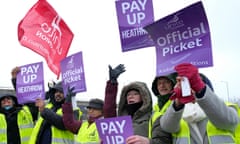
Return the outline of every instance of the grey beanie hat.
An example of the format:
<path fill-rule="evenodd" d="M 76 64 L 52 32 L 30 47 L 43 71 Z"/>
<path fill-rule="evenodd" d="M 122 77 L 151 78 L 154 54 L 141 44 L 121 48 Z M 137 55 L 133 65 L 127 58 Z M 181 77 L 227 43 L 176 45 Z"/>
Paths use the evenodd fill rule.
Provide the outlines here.
<path fill-rule="evenodd" d="M 99 99 L 95 98 L 97 99 L 91 99 L 88 104 L 87 107 L 88 108 L 93 108 L 102 110 L 103 108 L 104 103 L 103 100 Z"/>

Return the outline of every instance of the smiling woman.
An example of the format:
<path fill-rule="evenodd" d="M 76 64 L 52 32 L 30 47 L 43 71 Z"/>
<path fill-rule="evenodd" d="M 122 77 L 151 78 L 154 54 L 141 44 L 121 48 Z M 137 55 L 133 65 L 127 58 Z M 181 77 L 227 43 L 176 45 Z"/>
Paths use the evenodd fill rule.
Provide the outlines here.
<path fill-rule="evenodd" d="M 1 107 L 7 110 L 11 108 L 12 108 L 15 103 L 13 99 L 12 100 L 11 96 L 8 96 L 4 97 L 0 99 L 1 103 Z"/>
<path fill-rule="evenodd" d="M 93 1 L 73 1 L 63 0 L 59 1 L 53 0 L 48 0 L 58 13 L 62 17 L 74 34 L 74 37 L 68 55 L 81 51 L 83 52 L 84 62 L 84 68 L 87 91 L 78 94 L 77 99 L 89 99 L 96 97 L 103 99 L 104 95 L 104 84 L 107 78 L 108 74 L 106 67 L 110 64 L 115 65 L 121 63 L 125 64 L 129 71 L 123 75 L 119 83 L 120 89 L 129 82 L 137 80 L 145 82 L 149 87 L 152 79 L 156 74 L 156 52 L 154 47 L 150 47 L 127 52 L 121 52 L 120 35 L 118 29 L 115 1 Z M 240 1 L 238 0 L 221 1 L 217 0 L 202 0 L 206 11 L 210 27 L 213 55 L 213 60 L 214 66 L 209 68 L 201 68 L 200 71 L 207 75 L 213 81 L 228 81 L 229 95 L 230 99 L 235 98 L 239 95 L 238 88 L 238 81 L 236 77 L 240 70 L 240 66 L 235 64 L 239 59 L 238 55 L 240 52 L 239 47 L 240 19 L 238 19 L 240 11 L 239 7 Z M 57 76 L 48 68 L 44 58 L 27 48 L 20 45 L 18 41 L 17 32 L 18 24 L 28 11 L 37 1 L 33 0 L 24 1 L 20 0 L 14 0 L 10 1 L 0 1 L 0 12 L 1 24 L 0 29 L 1 33 L 0 37 L 1 41 L 2 53 L 0 60 L 1 71 L 0 74 L 0 87 L 7 87 L 12 88 L 10 77 L 10 72 L 13 67 L 43 61 L 44 63 L 44 74 L 46 89 L 48 80 L 56 80 Z M 191 4 L 199 0 L 153 0 L 154 12 L 154 19 L 157 20 L 166 16 Z M 222 95 L 221 92 L 216 90 L 217 95 Z"/>

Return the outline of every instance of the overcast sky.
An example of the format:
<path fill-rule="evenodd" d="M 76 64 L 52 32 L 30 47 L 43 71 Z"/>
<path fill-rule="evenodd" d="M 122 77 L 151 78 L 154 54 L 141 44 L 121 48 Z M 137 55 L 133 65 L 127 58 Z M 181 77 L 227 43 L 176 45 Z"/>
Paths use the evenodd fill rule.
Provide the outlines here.
<path fill-rule="evenodd" d="M 47 0 L 49 2 L 68 25 L 74 34 L 74 38 L 68 54 L 70 55 L 79 51 L 83 51 L 83 59 L 87 91 L 77 95 L 79 99 L 87 99 L 97 97 L 103 99 L 106 80 L 108 80 L 108 63 L 114 67 L 121 63 L 126 65 L 126 72 L 121 75 L 119 79 L 119 90 L 121 90 L 122 86 L 132 81 L 142 81 L 147 83 L 151 88 L 151 83 L 154 78 L 156 69 L 156 61 L 155 48 L 151 47 L 122 53 L 120 43 L 115 5 L 115 0 L 106 0 L 102 1 L 94 0 L 86 0 L 82 1 L 76 0 Z M 240 0 L 203 0 L 204 5 L 210 26 L 210 30 L 211 34 L 214 66 L 210 68 L 204 68 L 200 70 L 210 78 L 214 84 L 215 90 L 218 95 L 224 99 L 240 97 L 238 83 L 239 79 L 238 74 L 240 72 L 239 57 L 239 37 L 240 31 L 239 27 L 240 23 L 239 15 L 240 11 Z M 44 69 L 45 83 L 52 79 L 56 81 L 56 77 L 48 68 L 44 59 L 40 56 L 29 49 L 20 45 L 17 38 L 17 26 L 20 20 L 24 17 L 27 12 L 38 0 L 5 0 L 0 2 L 0 15 L 1 21 L 0 28 L 1 50 L 0 64 L 1 68 L 0 77 L 0 87 L 12 87 L 10 79 L 11 77 L 10 72 L 13 67 L 43 61 L 44 63 Z M 155 20 L 159 19 L 185 7 L 197 1 L 198 0 L 153 0 Z"/>

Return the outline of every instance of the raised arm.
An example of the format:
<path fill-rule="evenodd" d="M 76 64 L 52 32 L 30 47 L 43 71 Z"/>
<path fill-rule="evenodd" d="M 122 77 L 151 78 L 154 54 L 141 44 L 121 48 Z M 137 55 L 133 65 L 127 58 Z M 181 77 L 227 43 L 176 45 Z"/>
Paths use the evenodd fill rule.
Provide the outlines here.
<path fill-rule="evenodd" d="M 118 84 L 117 79 L 121 73 L 125 72 L 125 68 L 123 64 L 119 64 L 118 66 L 113 69 L 112 68 L 109 64 L 109 80 L 107 82 L 105 90 L 105 97 L 103 110 L 104 112 L 104 118 L 113 117 L 117 116 L 116 107 L 117 109 L 116 98 L 117 98 Z"/>
<path fill-rule="evenodd" d="M 82 122 L 81 120 L 77 120 L 74 118 L 74 114 L 72 104 L 72 97 L 76 95 L 77 94 L 72 91 L 74 91 L 74 87 L 72 88 L 68 88 L 68 92 L 66 97 L 65 102 L 62 106 L 63 116 L 63 122 L 66 128 L 67 129 L 75 134 L 77 134 L 79 129 L 80 129 Z"/>

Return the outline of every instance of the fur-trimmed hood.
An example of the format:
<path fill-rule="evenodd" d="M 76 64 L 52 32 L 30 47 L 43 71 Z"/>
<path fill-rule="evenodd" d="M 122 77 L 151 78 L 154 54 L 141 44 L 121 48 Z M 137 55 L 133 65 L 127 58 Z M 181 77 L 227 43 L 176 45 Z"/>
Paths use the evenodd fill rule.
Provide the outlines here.
<path fill-rule="evenodd" d="M 120 95 L 120 99 L 118 109 L 118 115 L 120 116 L 129 114 L 128 113 L 126 108 L 127 102 L 127 101 L 126 97 L 127 93 L 130 89 L 134 89 L 138 90 L 140 94 L 143 101 L 143 105 L 136 111 L 133 117 L 133 119 L 138 119 L 142 117 L 144 115 L 149 114 L 149 116 L 151 115 L 152 111 L 152 97 L 150 91 L 147 86 L 146 83 L 137 81 L 136 82 L 132 82 L 127 85 L 123 87 Z"/>

